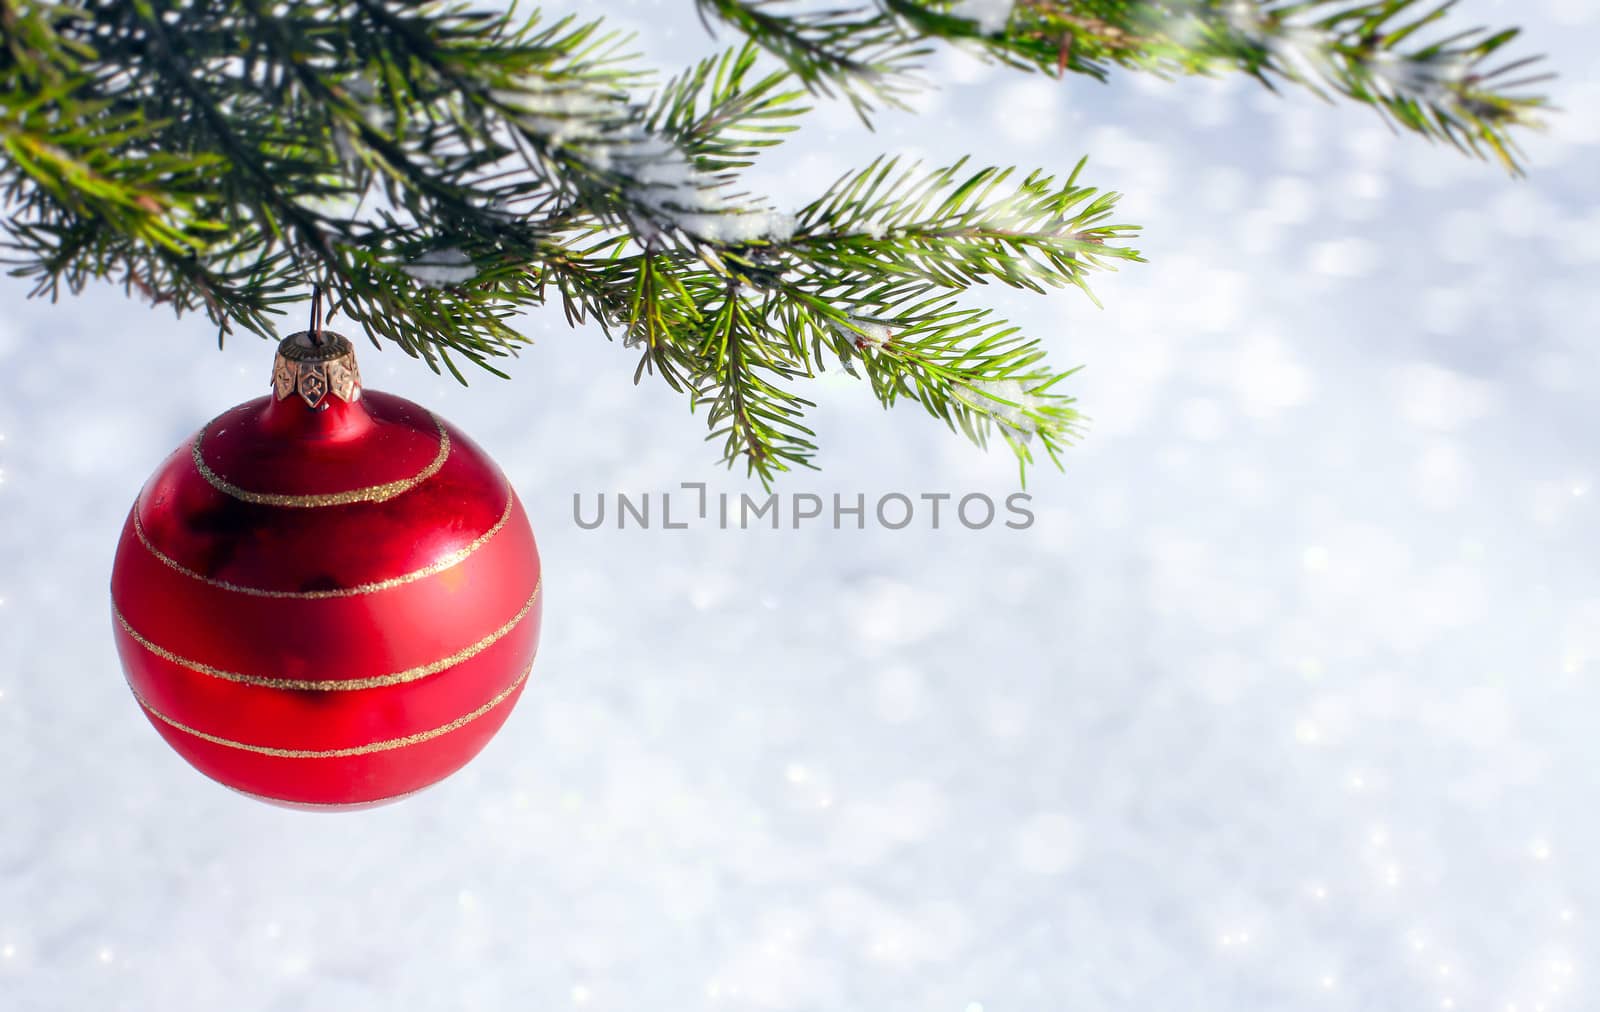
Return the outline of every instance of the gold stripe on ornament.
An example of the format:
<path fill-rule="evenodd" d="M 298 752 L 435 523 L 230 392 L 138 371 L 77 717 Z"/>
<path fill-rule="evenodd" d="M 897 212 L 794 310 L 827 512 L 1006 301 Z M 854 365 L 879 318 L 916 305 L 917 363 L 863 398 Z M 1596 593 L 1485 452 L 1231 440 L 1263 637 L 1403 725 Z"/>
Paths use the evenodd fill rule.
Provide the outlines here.
<path fill-rule="evenodd" d="M 122 629 L 143 648 L 157 657 L 198 673 L 237 683 L 279 689 L 323 691 L 349 691 L 396 685 L 421 679 L 452 667 L 482 652 L 505 636 L 526 617 L 538 599 L 542 586 L 542 574 L 530 598 L 514 616 L 503 625 L 475 643 L 443 659 L 419 666 L 388 674 L 354 679 L 335 679 L 313 680 L 280 678 L 229 671 L 211 666 L 176 654 L 150 641 L 134 629 L 113 602 L 114 616 Z"/>
<path fill-rule="evenodd" d="M 207 430 L 203 428 L 192 444 L 191 455 L 197 471 L 216 489 L 242 501 L 263 505 L 304 508 L 344 505 L 362 502 L 382 502 L 401 494 L 429 479 L 441 469 L 450 452 L 451 440 L 441 421 L 429 411 L 440 437 L 440 445 L 435 458 L 423 469 L 412 477 L 382 484 L 335 493 L 305 494 L 268 493 L 250 491 L 234 485 L 215 473 L 204 461 L 201 446 Z"/>
<path fill-rule="evenodd" d="M 213 744 L 259 754 L 284 758 L 344 758 L 409 747 L 453 732 L 481 717 L 510 697 L 529 675 L 532 665 L 532 660 L 511 684 L 480 707 L 444 725 L 422 732 L 359 746 L 323 750 L 278 748 L 244 743 L 203 732 L 182 723 L 155 709 L 130 685 L 130 689 L 139 703 L 150 715 L 176 729 Z"/>
<path fill-rule="evenodd" d="M 423 568 L 400 576 L 344 588 L 308 591 L 282 591 L 245 586 L 206 576 L 183 565 L 165 554 L 152 543 L 142 526 L 137 501 L 133 511 L 134 529 L 141 544 L 158 560 L 175 571 L 209 585 L 250 596 L 280 599 L 306 599 L 311 600 L 362 596 L 407 584 L 441 572 L 459 563 L 485 545 L 509 521 L 515 500 L 513 491 L 508 480 L 506 505 L 499 519 L 485 532 L 469 544 Z"/>

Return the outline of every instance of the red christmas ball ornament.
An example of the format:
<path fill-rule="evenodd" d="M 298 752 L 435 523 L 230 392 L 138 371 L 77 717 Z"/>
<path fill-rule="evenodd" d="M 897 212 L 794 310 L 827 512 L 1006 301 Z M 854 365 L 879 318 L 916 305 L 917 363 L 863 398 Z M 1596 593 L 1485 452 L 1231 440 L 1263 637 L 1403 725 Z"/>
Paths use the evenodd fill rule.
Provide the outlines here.
<path fill-rule="evenodd" d="M 346 338 L 317 328 L 282 340 L 274 364 L 272 393 L 220 414 L 171 455 L 145 484 L 124 525 L 111 576 L 112 617 L 118 653 L 134 696 L 162 738 L 200 772 L 238 791 L 290 807 L 364 806 L 397 798 L 440 781 L 474 758 L 503 723 L 525 684 L 536 651 L 542 610 L 540 560 L 526 515 L 508 479 L 486 454 L 455 428 L 412 401 L 361 387 L 352 347 Z"/>

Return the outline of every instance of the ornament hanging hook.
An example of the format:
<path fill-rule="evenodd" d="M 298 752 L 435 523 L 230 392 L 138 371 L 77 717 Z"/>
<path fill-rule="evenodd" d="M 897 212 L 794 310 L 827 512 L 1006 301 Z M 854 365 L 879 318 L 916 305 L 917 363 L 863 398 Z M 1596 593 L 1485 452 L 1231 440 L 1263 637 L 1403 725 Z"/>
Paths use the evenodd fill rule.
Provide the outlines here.
<path fill-rule="evenodd" d="M 314 282 L 312 288 L 311 318 L 307 329 L 313 346 L 322 347 L 322 325 L 323 321 L 322 300 L 322 287 L 320 283 Z"/>

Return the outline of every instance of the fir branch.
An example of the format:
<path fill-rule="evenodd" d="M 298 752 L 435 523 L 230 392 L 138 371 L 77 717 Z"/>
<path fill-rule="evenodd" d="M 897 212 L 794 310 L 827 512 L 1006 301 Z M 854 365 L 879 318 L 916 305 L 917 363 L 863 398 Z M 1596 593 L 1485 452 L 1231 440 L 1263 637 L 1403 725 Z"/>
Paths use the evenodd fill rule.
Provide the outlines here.
<path fill-rule="evenodd" d="M 728 24 L 779 57 L 809 90 L 828 97 L 843 96 L 865 123 L 871 110 L 881 106 L 906 108 L 904 97 L 926 86 L 915 72 L 929 50 L 926 44 L 905 32 L 895 18 L 868 5 L 821 10 L 788 0 L 696 0 L 697 8 L 709 31 L 711 17 Z"/>
<path fill-rule="evenodd" d="M 1521 75 L 1537 56 L 1491 65 L 1518 36 L 1518 30 L 1464 29 L 1428 38 L 1424 30 L 1439 27 L 1456 5 L 1456 0 L 1379 0 L 1362 3 L 1339 0 L 1184 0 L 1176 2 L 1130 4 L 1113 0 L 1019 0 L 1004 35 L 978 40 L 982 46 L 1055 73 L 1071 70 L 1103 76 L 1106 62 L 1168 74 L 1239 70 L 1274 88 L 1274 78 L 1303 85 L 1325 99 L 1336 94 L 1374 107 L 1391 124 L 1478 156 L 1492 155 L 1513 173 L 1521 172 L 1512 130 L 1536 126 L 1544 98 L 1525 90 L 1548 77 Z M 907 0 L 885 0 L 912 23 L 925 23 L 923 5 Z"/>
<path fill-rule="evenodd" d="M 1037 292 L 1070 284 L 1088 291 L 1085 272 L 1108 267 L 1111 259 L 1139 260 L 1134 250 L 1109 244 L 1138 232 L 1133 226 L 1105 224 L 1119 195 L 1077 185 L 1085 162 L 1081 160 L 1060 189 L 1044 172 L 1032 172 L 1014 189 L 992 200 L 1013 170 L 988 166 L 962 178 L 966 158 L 949 167 L 924 172 L 916 165 L 899 170 L 898 159 L 879 159 L 866 169 L 843 177 L 826 195 L 800 212 L 798 234 L 784 248 L 813 267 L 837 276 L 922 279 L 952 290 L 992 280 Z"/>
<path fill-rule="evenodd" d="M 703 413 L 724 457 L 769 484 L 789 468 L 812 466 L 818 450 L 799 385 L 831 366 L 864 378 L 885 406 L 908 399 L 980 444 L 999 436 L 1026 466 L 1037 450 L 1056 462 L 1082 422 L 1041 344 L 961 296 L 990 282 L 1038 292 L 1088 284 L 1091 273 L 1141 258 L 1125 244 L 1138 230 L 1112 221 L 1117 196 L 1081 184 L 1082 162 L 1064 180 L 1000 167 L 923 167 L 883 158 L 844 176 L 793 216 L 741 188 L 741 171 L 792 130 L 809 94 L 843 95 L 863 117 L 923 86 L 917 70 L 933 43 L 946 39 L 1016 67 L 1104 76 L 1113 65 L 1168 74 L 1240 69 L 1268 83 L 1284 78 L 1374 104 L 1404 127 L 1513 160 L 1510 129 L 1530 121 L 1540 101 L 1520 94 L 1519 64 L 1487 69 L 1515 33 L 1465 33 L 1419 43 L 1450 5 L 1419 14 L 1416 2 L 1024 0 L 1008 8 L 946 0 L 865 0 L 824 10 L 787 0 L 696 0 L 699 12 L 749 36 L 745 44 L 692 66 L 657 88 L 601 23 L 475 10 L 452 0 L 106 0 L 60 3 L 0 0 L 0 249 L 15 272 L 52 298 L 102 278 L 177 312 L 204 311 L 219 331 L 273 335 L 284 305 L 318 282 L 352 324 L 464 382 L 461 360 L 502 376 L 494 361 L 526 344 L 517 316 L 556 301 L 570 323 L 591 322 L 639 353 L 634 380 L 656 375 Z M 782 62 L 763 70 L 760 49 Z"/>
<path fill-rule="evenodd" d="M 1495 64 L 1519 34 L 1517 30 L 1460 29 L 1425 41 L 1422 30 L 1441 26 L 1457 0 L 1148 0 L 1016 0 L 993 25 L 968 14 L 975 10 L 989 14 L 996 1 L 974 6 L 961 0 L 876 0 L 828 12 L 829 24 L 871 24 L 879 45 L 913 47 L 941 39 L 1010 66 L 1062 75 L 1070 71 L 1105 80 L 1112 65 L 1170 76 L 1240 70 L 1274 89 L 1276 80 L 1297 83 L 1327 99 L 1334 94 L 1372 106 L 1391 124 L 1478 156 L 1492 156 L 1514 173 L 1521 173 L 1513 130 L 1538 126 L 1544 98 L 1527 90 L 1549 77 L 1524 73 L 1538 58 L 1526 57 Z M 816 90 L 826 91 L 826 82 L 855 83 L 862 75 L 852 61 L 855 36 L 819 31 L 805 37 L 811 45 L 799 48 L 791 40 L 807 26 L 804 14 L 779 15 L 770 9 L 793 6 L 780 1 L 697 0 L 702 11 L 711 10 L 783 59 Z M 854 92 L 851 100 L 864 115 L 870 107 L 871 89 Z M 917 60 L 908 57 L 893 68 L 902 77 L 916 74 Z"/>
<path fill-rule="evenodd" d="M 793 392 L 793 384 L 834 364 L 865 378 L 886 407 L 907 397 L 982 446 L 997 432 L 1026 466 L 1036 445 L 1052 460 L 1078 435 L 1080 419 L 1069 398 L 1053 390 L 1069 373 L 1049 366 L 1042 344 L 984 310 L 961 306 L 951 294 L 992 281 L 1039 291 L 1071 284 L 1088 292 L 1087 273 L 1140 257 L 1122 244 L 1138 230 L 1109 222 L 1117 197 L 1080 184 L 1081 164 L 1060 184 L 1039 172 L 1013 183 L 1008 169 L 967 169 L 965 162 L 929 170 L 881 158 L 864 169 L 847 174 L 798 214 L 792 236 L 721 250 L 714 260 L 692 250 L 611 251 L 593 261 L 567 261 L 550 269 L 566 283 L 565 294 L 642 352 L 636 376 L 657 371 L 676 388 L 687 382 L 693 406 L 709 404 L 712 429 L 730 463 L 739 460 L 766 484 L 793 466 L 811 467 L 817 447 L 802 419 L 811 402 Z M 588 300 L 592 279 L 609 271 L 626 280 L 634 297 L 624 305 Z"/>
<path fill-rule="evenodd" d="M 748 471 L 769 486 L 778 471 L 788 470 L 791 465 L 810 466 L 815 449 L 814 433 L 799 420 L 805 409 L 815 405 L 786 387 L 785 381 L 811 374 L 805 363 L 790 356 L 783 333 L 770 326 L 760 307 L 741 297 L 737 281 L 727 284 L 720 302 L 711 306 L 705 316 L 704 337 L 694 353 L 699 366 L 690 408 L 708 403 L 709 439 L 723 438 L 723 459 L 729 462 L 745 459 Z"/>

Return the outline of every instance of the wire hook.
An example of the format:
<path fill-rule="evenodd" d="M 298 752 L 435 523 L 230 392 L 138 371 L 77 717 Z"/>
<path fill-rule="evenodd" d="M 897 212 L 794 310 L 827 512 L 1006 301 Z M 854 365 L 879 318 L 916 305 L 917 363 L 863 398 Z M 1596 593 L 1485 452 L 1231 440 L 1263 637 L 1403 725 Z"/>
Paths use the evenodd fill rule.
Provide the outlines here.
<path fill-rule="evenodd" d="M 316 347 L 321 347 L 323 343 L 321 334 L 323 321 L 322 302 L 322 286 L 314 281 L 312 294 L 311 317 L 308 330 L 312 344 Z"/>

